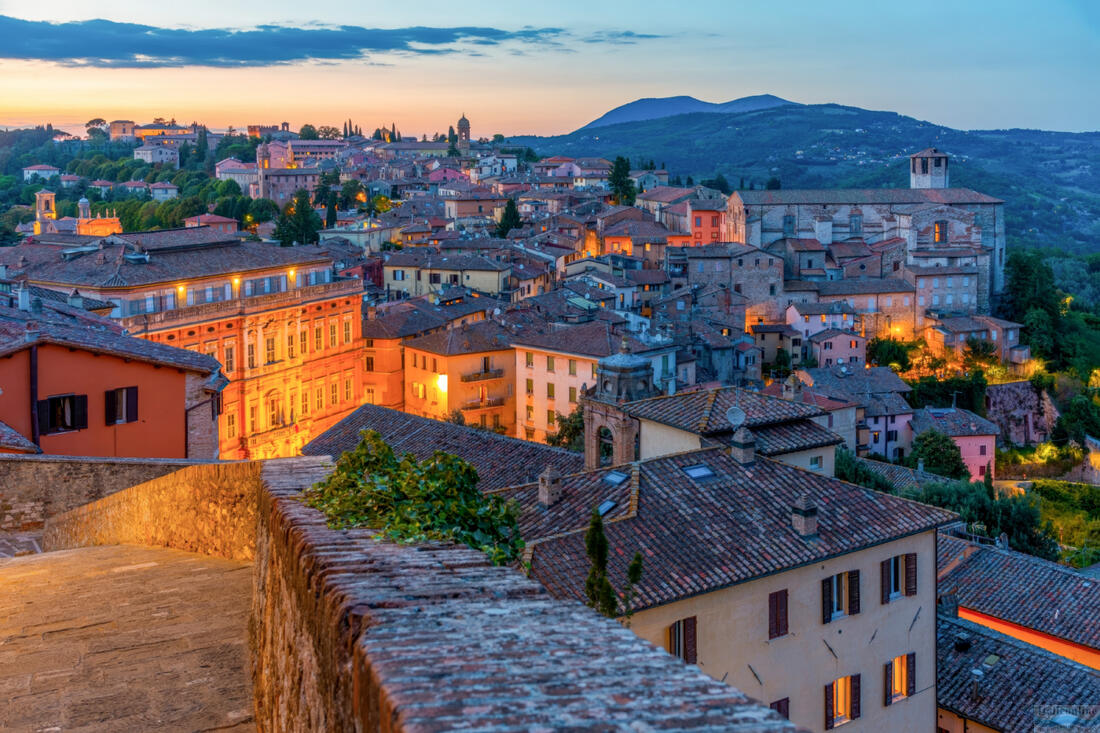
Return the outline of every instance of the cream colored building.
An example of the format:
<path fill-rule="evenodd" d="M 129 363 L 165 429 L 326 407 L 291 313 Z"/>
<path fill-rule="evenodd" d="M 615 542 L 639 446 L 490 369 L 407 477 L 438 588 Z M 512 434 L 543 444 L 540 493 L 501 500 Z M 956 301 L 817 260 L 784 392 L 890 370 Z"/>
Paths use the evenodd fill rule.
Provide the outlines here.
<path fill-rule="evenodd" d="M 441 255 L 438 251 L 425 248 L 415 248 L 390 255 L 383 267 L 383 286 L 390 291 L 408 297 L 437 293 L 448 287 L 464 287 L 483 294 L 496 295 L 506 291 L 511 273 L 511 266 L 480 255 Z"/>

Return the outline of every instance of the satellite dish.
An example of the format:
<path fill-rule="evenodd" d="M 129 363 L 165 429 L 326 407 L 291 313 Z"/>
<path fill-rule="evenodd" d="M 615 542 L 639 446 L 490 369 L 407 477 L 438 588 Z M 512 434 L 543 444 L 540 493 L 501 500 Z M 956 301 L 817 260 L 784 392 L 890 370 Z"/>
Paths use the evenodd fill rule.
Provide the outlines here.
<path fill-rule="evenodd" d="M 737 405 L 731 407 L 726 411 L 725 416 L 733 431 L 735 431 L 745 423 L 747 416 L 746 412 Z"/>

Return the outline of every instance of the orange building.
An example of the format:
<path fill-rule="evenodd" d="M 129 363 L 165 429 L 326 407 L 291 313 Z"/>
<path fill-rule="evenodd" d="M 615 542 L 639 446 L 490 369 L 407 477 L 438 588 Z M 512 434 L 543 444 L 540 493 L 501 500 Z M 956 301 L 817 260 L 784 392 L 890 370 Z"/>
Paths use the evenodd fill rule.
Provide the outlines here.
<path fill-rule="evenodd" d="M 36 298 L 28 287 L 0 297 L 0 452 L 122 457 L 217 458 L 219 393 L 226 383 L 215 360 L 210 357 L 128 336 L 117 323 L 56 300 Z"/>
<path fill-rule="evenodd" d="M 57 239 L 18 246 L 0 253 L 0 264 L 7 264 L 9 273 L 46 287 L 65 289 L 77 286 L 87 295 L 114 303 L 113 314 L 130 333 L 149 340 L 208 355 L 220 361 L 230 382 L 223 394 L 220 424 L 220 456 L 227 459 L 289 456 L 359 405 L 363 395 L 363 368 L 361 325 L 361 280 L 334 278 L 332 254 L 315 247 L 284 248 L 262 243 L 246 242 L 204 226 L 184 229 L 131 233 L 67 247 Z"/>
<path fill-rule="evenodd" d="M 406 371 L 405 412 L 443 420 L 454 419 L 456 413 L 461 414 L 464 424 L 490 429 L 509 436 L 514 432 L 515 398 L 512 387 L 515 373 L 515 358 L 511 343 L 511 332 L 493 321 L 484 321 L 472 325 L 449 329 L 408 341 L 405 345 Z"/>

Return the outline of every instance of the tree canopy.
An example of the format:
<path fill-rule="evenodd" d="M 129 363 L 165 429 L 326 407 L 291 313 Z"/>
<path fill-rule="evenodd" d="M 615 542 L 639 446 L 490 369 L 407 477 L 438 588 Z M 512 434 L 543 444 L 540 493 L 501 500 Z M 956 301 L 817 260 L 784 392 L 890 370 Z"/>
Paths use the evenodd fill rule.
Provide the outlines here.
<path fill-rule="evenodd" d="M 608 179 L 608 184 L 615 203 L 625 206 L 632 206 L 636 198 L 636 190 L 634 182 L 630 177 L 630 160 L 622 156 L 617 156 L 614 161 Z"/>
<path fill-rule="evenodd" d="M 969 478 L 969 471 L 962 458 L 960 449 L 950 437 L 936 430 L 927 430 L 914 438 L 911 453 L 906 462 L 913 467 L 923 466 L 925 471 L 945 477 L 958 479 Z"/>
<path fill-rule="evenodd" d="M 505 238 L 510 231 L 523 225 L 514 199 L 509 198 L 506 203 L 501 219 L 497 227 L 496 236 L 500 238 Z"/>
<path fill-rule="evenodd" d="M 304 189 L 299 189 L 291 202 L 287 204 L 276 223 L 275 236 L 283 246 L 291 246 L 296 242 L 300 244 L 312 244 L 318 241 L 318 232 L 322 227 L 322 222 L 319 216 L 313 208 L 310 198 L 309 192 Z"/>

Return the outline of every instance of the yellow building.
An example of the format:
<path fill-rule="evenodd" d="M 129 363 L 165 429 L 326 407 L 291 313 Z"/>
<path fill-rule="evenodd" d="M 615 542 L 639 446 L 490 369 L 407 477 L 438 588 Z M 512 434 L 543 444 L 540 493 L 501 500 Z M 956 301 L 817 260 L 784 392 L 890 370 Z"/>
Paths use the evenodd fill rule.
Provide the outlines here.
<path fill-rule="evenodd" d="M 586 601 L 585 581 L 591 564 L 584 545 L 592 510 L 601 513 L 609 546 L 608 578 L 617 590 L 625 590 L 626 568 L 637 551 L 643 558 L 642 580 L 633 588 L 632 616 L 623 618 L 633 632 L 777 709 L 803 729 L 915 733 L 934 731 L 936 716 L 935 672 L 936 528 L 955 517 L 949 512 L 873 491 L 756 455 L 743 427 L 739 446 L 705 448 L 563 476 L 547 470 L 536 483 L 493 493 L 518 502 L 531 572 L 557 597 Z"/>
<path fill-rule="evenodd" d="M 443 420 L 455 420 L 460 414 L 464 423 L 509 435 L 514 432 L 515 398 L 512 388 L 514 381 L 514 355 L 508 330 L 493 321 L 483 321 L 470 325 L 447 329 L 405 342 L 405 412 Z"/>
<path fill-rule="evenodd" d="M 507 290 L 511 271 L 511 265 L 479 255 L 445 255 L 427 247 L 393 253 L 384 263 L 384 273 L 383 286 L 389 291 L 409 297 L 438 293 L 449 287 L 464 287 L 486 295 L 499 295 Z"/>

